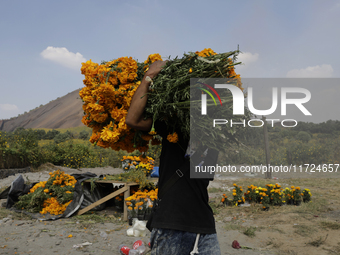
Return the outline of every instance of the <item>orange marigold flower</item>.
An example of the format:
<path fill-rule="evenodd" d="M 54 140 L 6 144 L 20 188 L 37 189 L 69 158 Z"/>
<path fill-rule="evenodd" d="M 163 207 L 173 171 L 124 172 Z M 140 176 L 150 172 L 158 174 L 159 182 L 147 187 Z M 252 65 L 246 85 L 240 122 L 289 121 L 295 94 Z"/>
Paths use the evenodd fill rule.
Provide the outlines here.
<path fill-rule="evenodd" d="M 173 134 L 169 134 L 167 137 L 167 140 L 172 143 L 177 143 L 178 139 L 178 135 L 175 131 Z"/>
<path fill-rule="evenodd" d="M 218 54 L 216 53 L 210 48 L 205 48 L 205 49 L 199 52 L 197 50 L 196 54 L 201 57 L 205 57 L 210 56 Z"/>
<path fill-rule="evenodd" d="M 156 135 L 158 133 L 154 130 L 152 130 L 148 133 L 151 135 Z"/>

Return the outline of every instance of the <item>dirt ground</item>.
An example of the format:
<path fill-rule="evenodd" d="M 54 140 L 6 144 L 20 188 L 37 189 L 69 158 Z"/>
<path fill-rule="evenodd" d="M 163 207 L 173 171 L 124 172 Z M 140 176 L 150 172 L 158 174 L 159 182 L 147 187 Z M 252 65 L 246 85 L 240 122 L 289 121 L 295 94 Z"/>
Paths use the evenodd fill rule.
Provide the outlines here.
<path fill-rule="evenodd" d="M 277 254 L 281 255 L 290 254 L 308 255 L 325 254 L 340 254 L 340 207 L 339 203 L 340 185 L 340 168 L 338 172 L 328 173 L 310 172 L 294 173 L 272 173 L 273 180 L 264 179 L 264 174 L 260 173 L 254 174 L 237 172 L 217 174 L 214 181 L 209 185 L 209 194 L 212 207 L 215 213 L 217 232 L 222 254 L 264 254 Z M 54 221 L 40 221 L 4 208 L 0 208 L 0 254 L 119 254 L 118 246 L 123 243 L 131 247 L 136 237 L 128 237 L 126 231 L 130 226 L 122 220 L 122 212 L 112 207 L 108 207 L 104 210 Z M 223 207 L 220 202 L 223 192 L 230 196 L 233 183 L 245 187 L 251 184 L 264 187 L 266 183 L 279 183 L 283 187 L 298 186 L 302 188 L 309 188 L 313 194 L 311 203 L 305 203 L 300 206 L 290 206 L 272 207 L 267 211 L 262 211 L 260 205 L 254 205 L 234 207 Z M 38 172 L 22 174 L 25 180 L 32 182 L 48 180 L 48 172 L 58 169 L 71 173 L 91 172 L 97 174 L 114 174 L 122 171 L 109 167 L 103 168 L 81 169 L 77 170 L 50 165 L 46 165 Z M 0 179 L 0 190 L 8 186 L 18 175 Z M 242 245 L 251 249 L 233 249 L 231 245 L 235 239 Z M 141 239 L 148 244 L 150 233 Z M 0 200 L 1 204 L 7 200 Z"/>

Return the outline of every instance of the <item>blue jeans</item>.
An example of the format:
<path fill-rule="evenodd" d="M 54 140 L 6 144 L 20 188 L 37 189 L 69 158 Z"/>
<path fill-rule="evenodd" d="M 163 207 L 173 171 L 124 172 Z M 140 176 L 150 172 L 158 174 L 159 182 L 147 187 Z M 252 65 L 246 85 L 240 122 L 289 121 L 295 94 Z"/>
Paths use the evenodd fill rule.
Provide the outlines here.
<path fill-rule="evenodd" d="M 166 229 L 153 229 L 151 235 L 151 255 L 189 255 L 192 250 L 193 250 L 196 239 L 197 234 L 195 233 L 185 232 L 176 230 Z M 221 254 L 219 245 L 217 237 L 217 234 L 201 234 L 198 243 L 198 249 L 199 255 L 219 255 Z"/>

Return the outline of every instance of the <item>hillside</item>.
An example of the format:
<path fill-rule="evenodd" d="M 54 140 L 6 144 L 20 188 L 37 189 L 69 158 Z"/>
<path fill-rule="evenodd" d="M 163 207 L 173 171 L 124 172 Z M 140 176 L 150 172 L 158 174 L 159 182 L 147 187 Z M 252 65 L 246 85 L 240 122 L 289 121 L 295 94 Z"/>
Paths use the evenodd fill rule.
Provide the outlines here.
<path fill-rule="evenodd" d="M 0 120 L 0 130 L 7 131 L 14 131 L 17 127 L 30 128 L 50 128 L 54 129 L 59 128 L 69 128 L 74 127 L 83 126 L 81 121 L 83 114 L 82 105 L 82 101 L 79 96 L 80 88 L 64 96 L 50 102 L 49 103 L 29 112 L 14 118 L 4 120 Z"/>

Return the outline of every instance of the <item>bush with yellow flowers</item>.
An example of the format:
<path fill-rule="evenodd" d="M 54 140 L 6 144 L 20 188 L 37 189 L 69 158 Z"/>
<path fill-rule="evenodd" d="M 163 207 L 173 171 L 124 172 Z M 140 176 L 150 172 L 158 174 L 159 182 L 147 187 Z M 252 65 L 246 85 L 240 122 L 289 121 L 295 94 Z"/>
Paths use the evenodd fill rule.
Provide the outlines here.
<path fill-rule="evenodd" d="M 63 214 L 67 207 L 72 201 L 73 197 L 74 188 L 77 181 L 73 176 L 66 174 L 59 170 L 48 173 L 51 175 L 47 181 L 37 183 L 31 188 L 29 193 L 20 197 L 18 202 L 14 205 L 18 209 L 25 210 L 29 212 L 35 213 L 39 212 L 42 214 L 48 213 L 54 215 L 58 215 Z"/>
<path fill-rule="evenodd" d="M 149 135 L 133 129 L 125 125 L 125 120 L 133 96 L 150 65 L 154 62 L 163 58 L 158 54 L 151 54 L 144 62 L 140 63 L 130 57 L 123 57 L 99 64 L 95 63 L 90 60 L 82 64 L 81 71 L 85 76 L 83 82 L 85 86 L 79 94 L 83 102 L 84 115 L 82 121 L 87 126 L 92 127 L 92 134 L 90 141 L 94 144 L 106 148 L 111 148 L 115 150 L 124 150 L 131 152 L 137 149 L 144 153 L 148 148 L 149 141 L 154 145 L 160 143 L 153 125 Z M 168 61 L 160 73 L 151 81 L 145 112 L 145 117 L 152 117 L 153 121 L 162 120 L 173 130 L 180 129 L 185 136 L 190 137 L 190 79 L 199 77 L 204 78 L 235 78 L 235 85 L 243 90 L 239 75 L 235 73 L 234 66 L 241 63 L 236 63 L 236 57 L 239 51 L 218 54 L 209 48 L 204 50 L 186 54 L 181 58 L 176 58 Z M 167 137 L 170 142 L 176 143 L 178 139 L 177 133 L 174 132 Z M 219 107 L 225 111 L 231 111 L 230 107 Z M 234 136 L 234 132 L 229 132 L 228 135 Z"/>
<path fill-rule="evenodd" d="M 128 210 L 129 217 L 134 218 L 138 217 L 139 216 L 143 216 L 144 220 L 144 216 L 150 214 L 153 207 L 153 201 L 157 200 L 158 189 L 154 189 L 156 190 L 151 190 L 149 191 L 145 190 L 143 191 L 139 190 L 136 192 L 131 196 L 125 199 L 125 203 L 126 203 Z"/>

